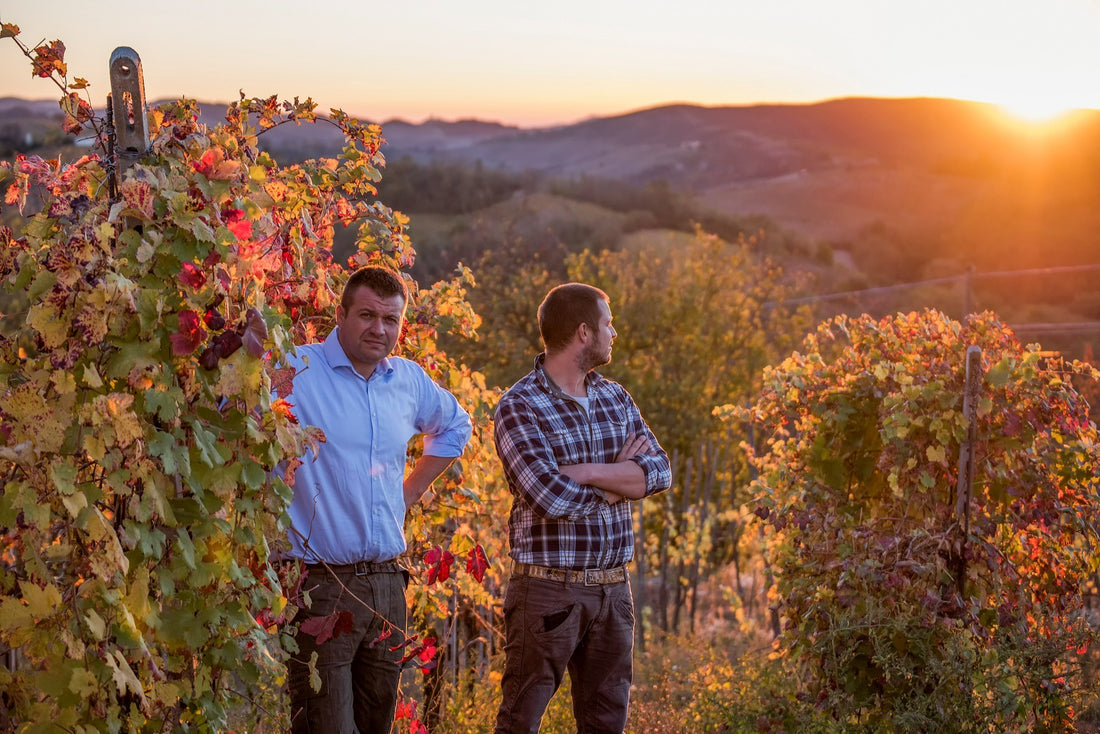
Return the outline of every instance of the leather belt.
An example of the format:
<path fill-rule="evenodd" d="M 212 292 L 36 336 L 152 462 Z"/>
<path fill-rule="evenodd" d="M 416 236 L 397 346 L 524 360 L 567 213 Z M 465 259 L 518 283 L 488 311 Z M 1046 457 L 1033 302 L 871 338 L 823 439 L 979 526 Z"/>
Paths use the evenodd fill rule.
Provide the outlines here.
<path fill-rule="evenodd" d="M 317 572 L 330 572 L 334 574 L 353 574 L 357 576 L 384 573 L 399 573 L 405 570 L 396 560 L 379 562 L 363 561 L 350 564 L 337 565 L 333 564 L 309 563 L 303 564 L 307 570 Z"/>
<path fill-rule="evenodd" d="M 561 569 L 514 562 L 513 567 L 513 574 L 565 583 L 580 584 L 591 586 L 623 583 L 627 582 L 627 571 L 625 566 L 608 569 L 591 569 L 579 570 Z"/>

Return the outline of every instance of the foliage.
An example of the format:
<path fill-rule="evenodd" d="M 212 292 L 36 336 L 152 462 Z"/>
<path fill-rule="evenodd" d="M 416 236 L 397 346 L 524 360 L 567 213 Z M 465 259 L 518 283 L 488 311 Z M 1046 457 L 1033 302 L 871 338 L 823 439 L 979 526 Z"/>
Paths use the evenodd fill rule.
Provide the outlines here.
<path fill-rule="evenodd" d="M 477 264 L 479 287 L 471 293 L 470 300 L 477 312 L 484 315 L 475 345 L 456 345 L 459 350 L 465 346 L 470 353 L 468 358 L 477 360 L 477 368 L 484 373 L 489 384 L 506 388 L 531 369 L 534 358 L 542 349 L 536 314 L 538 305 L 550 289 L 562 281 L 563 276 L 556 273 L 537 255 L 524 257 L 515 249 L 487 251 Z"/>
<path fill-rule="evenodd" d="M 484 319 L 476 346 L 466 346 L 490 384 L 509 385 L 529 370 L 541 346 L 535 315 L 539 303 L 551 287 L 568 279 L 590 282 L 609 292 L 618 333 L 612 362 L 599 371 L 626 384 L 664 447 L 681 458 L 694 457 L 708 444 L 721 447 L 731 441 L 729 427 L 710 417 L 714 406 L 731 400 L 746 404 L 758 386 L 760 371 L 767 362 L 790 348 L 809 321 L 807 315 L 777 306 L 787 292 L 782 271 L 753 254 L 754 242 L 727 243 L 712 235 L 650 232 L 630 235 L 621 250 L 588 251 L 565 260 L 566 272 L 558 274 L 547 260 L 518 251 L 500 250 L 487 253 L 478 264 L 479 287 L 471 293 L 471 302 Z M 648 570 L 677 568 L 695 576 L 708 572 L 712 560 L 722 562 L 741 552 L 738 489 L 748 482 L 747 467 L 739 452 L 718 468 L 697 460 L 694 479 L 677 470 L 674 488 L 658 502 L 645 504 L 646 531 L 640 535 L 638 549 L 646 554 Z M 673 571 L 673 624 L 663 610 L 659 618 L 662 628 L 675 627 L 687 590 Z M 688 502 L 703 502 L 703 484 L 717 486 L 709 506 L 694 511 Z M 744 434 L 738 426 L 732 444 Z"/>
<path fill-rule="evenodd" d="M 456 216 L 430 215 L 417 217 L 416 231 L 421 258 L 413 272 L 415 276 L 429 278 L 438 273 L 448 272 L 459 263 L 471 264 L 480 276 L 487 266 L 520 266 L 536 259 L 564 277 L 564 260 L 569 254 L 588 249 L 598 250 L 617 247 L 622 234 L 624 216 L 594 205 L 540 193 L 523 193 L 468 215 Z"/>
<path fill-rule="evenodd" d="M 284 624 L 296 598 L 271 554 L 286 532 L 281 523 L 298 457 L 324 437 L 297 422 L 271 391 L 286 393 L 289 377 L 279 364 L 295 344 L 316 340 L 328 329 L 347 270 L 330 255 L 335 226 L 357 227 L 357 248 L 348 266 L 377 262 L 408 268 L 414 257 L 403 217 L 373 199 L 382 165 L 379 131 L 335 110 L 321 119 L 310 102 L 241 98 L 214 129 L 199 124 L 196 103 L 184 99 L 148 112 L 152 148 L 118 183 L 119 199 L 108 200 L 112 161 L 94 154 L 69 164 L 22 155 L 12 164 L 5 204 L 27 207 L 23 231 L 0 230 L 0 303 L 23 304 L 5 315 L 0 344 L 0 473 L 0 642 L 20 650 L 24 665 L 0 672 L 5 725 L 29 732 L 62 727 L 84 731 L 205 730 L 224 728 L 231 715 L 278 720 L 285 655 L 294 651 Z M 471 454 L 482 462 L 487 409 L 482 379 L 436 348 L 438 330 L 470 334 L 477 320 L 462 299 L 468 272 L 414 297 L 400 347 L 470 406 L 479 422 Z M 436 544 L 462 559 L 485 560 L 472 535 L 486 515 L 456 468 L 447 478 L 447 504 L 428 508 L 413 526 L 415 561 Z M 340 157 L 281 167 L 257 147 L 258 130 L 321 120 L 339 127 L 347 140 Z M 71 132 L 98 122 L 68 95 L 87 85 L 64 78 L 63 47 L 56 42 L 25 53 L 63 88 Z M 448 533 L 433 527 L 444 511 L 459 521 Z M 427 597 L 452 593 L 436 583 Z M 18 35 L 17 27 L 4 24 L 5 38 Z M 470 577 L 486 570 L 474 562 Z M 286 467 L 286 483 L 273 469 Z"/>
<path fill-rule="evenodd" d="M 601 370 L 610 377 L 621 376 L 665 449 L 691 452 L 706 438 L 724 438 L 729 429 L 711 416 L 714 405 L 747 402 L 758 387 L 760 370 L 779 355 L 787 352 L 810 324 L 807 312 L 795 312 L 779 304 L 788 292 L 779 266 L 752 253 L 756 241 L 743 238 L 731 243 L 701 231 L 678 239 L 674 244 L 639 237 L 620 251 L 587 252 L 569 262 L 569 278 L 597 285 L 609 293 L 618 336 L 612 363 Z"/>
<path fill-rule="evenodd" d="M 747 647 L 744 638 L 724 636 L 657 636 L 644 652 L 636 650 L 630 709 L 625 730 L 628 734 L 680 734 L 684 732 L 701 732 L 814 734 L 840 731 L 829 717 L 798 697 L 798 676 L 781 662 L 771 660 L 756 647 Z M 457 689 L 462 693 L 450 700 L 440 724 L 431 728 L 432 734 L 476 734 L 491 731 L 496 720 L 503 655 L 496 655 L 487 676 L 468 671 L 460 674 Z M 547 707 L 540 730 L 548 734 L 564 734 L 577 731 L 571 707 L 571 683 L 567 676 Z"/>
<path fill-rule="evenodd" d="M 1097 491 L 1100 487 L 1096 428 L 1070 379 L 1097 379 L 1094 369 L 1018 343 L 1013 334 L 990 313 L 971 317 L 964 328 L 934 310 L 882 319 L 838 317 L 821 325 L 799 351 L 765 373 L 762 395 L 748 414 L 763 430 L 764 445 L 753 461 L 758 469 L 756 513 L 770 525 L 770 554 L 778 577 L 773 596 L 785 620 L 777 650 L 797 664 L 809 682 L 805 694 L 852 731 L 1062 731 L 1072 729 L 1072 703 L 1083 685 L 1076 662 L 1095 636 L 1082 615 L 1082 583 L 1095 566 Z M 975 468 L 972 499 L 956 511 L 959 451 L 969 429 L 962 410 L 966 347 L 973 344 L 982 348 L 980 397 L 976 405 Z M 727 405 L 727 418 L 740 413 Z"/>

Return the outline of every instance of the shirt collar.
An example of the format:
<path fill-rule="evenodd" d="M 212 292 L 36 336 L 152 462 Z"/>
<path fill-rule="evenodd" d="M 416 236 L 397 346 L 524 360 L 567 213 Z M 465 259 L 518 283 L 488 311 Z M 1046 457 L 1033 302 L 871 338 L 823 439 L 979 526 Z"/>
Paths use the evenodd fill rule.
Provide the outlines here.
<path fill-rule="evenodd" d="M 335 327 L 326 338 L 322 346 L 323 353 L 328 364 L 334 369 L 343 367 L 357 373 L 338 340 L 339 327 Z M 373 374 L 383 376 L 391 375 L 394 369 L 390 356 L 379 361 Z"/>
<path fill-rule="evenodd" d="M 552 394 L 565 399 L 576 400 L 564 392 L 550 377 L 545 371 L 544 367 L 545 357 L 545 351 L 536 356 L 534 363 L 534 370 L 537 380 L 541 387 Z M 592 370 L 585 375 L 585 385 L 590 388 L 597 386 L 603 379 L 600 374 Z"/>

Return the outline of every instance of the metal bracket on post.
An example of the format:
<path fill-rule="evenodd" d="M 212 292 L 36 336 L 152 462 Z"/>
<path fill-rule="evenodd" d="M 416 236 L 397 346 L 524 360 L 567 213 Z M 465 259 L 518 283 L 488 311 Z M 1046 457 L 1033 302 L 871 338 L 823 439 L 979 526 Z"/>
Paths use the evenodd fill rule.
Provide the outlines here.
<path fill-rule="evenodd" d="M 134 49 L 123 46 L 115 49 L 111 56 L 110 65 L 111 96 L 110 101 L 118 163 L 119 176 L 147 152 L 150 144 L 146 115 L 146 103 L 142 69 L 140 57 Z"/>

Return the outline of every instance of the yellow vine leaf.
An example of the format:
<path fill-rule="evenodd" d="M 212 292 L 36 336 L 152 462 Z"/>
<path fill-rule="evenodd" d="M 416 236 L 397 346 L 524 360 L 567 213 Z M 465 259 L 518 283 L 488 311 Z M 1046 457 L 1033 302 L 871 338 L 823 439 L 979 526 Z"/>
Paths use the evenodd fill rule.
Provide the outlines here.
<path fill-rule="evenodd" d="M 81 511 L 87 507 L 87 496 L 80 492 L 68 495 L 61 495 L 61 500 L 69 514 L 74 519 L 78 518 Z"/>
<path fill-rule="evenodd" d="M 0 399 L 0 408 L 4 411 L 16 430 L 14 436 L 31 442 L 38 453 L 57 451 L 63 442 L 66 425 L 59 419 L 57 414 L 63 411 L 55 411 L 38 391 L 36 383 L 28 382 Z"/>
<path fill-rule="evenodd" d="M 105 659 L 112 671 L 112 676 L 120 694 L 124 694 L 128 690 L 137 695 L 143 708 L 147 707 L 148 703 L 141 683 L 120 650 L 115 650 Z"/>
<path fill-rule="evenodd" d="M 936 463 L 946 463 L 946 454 L 945 447 L 941 445 L 936 445 L 934 446 L 929 446 L 926 450 L 926 455 L 929 461 Z"/>
<path fill-rule="evenodd" d="M 106 424 L 113 428 L 115 442 L 119 446 L 125 448 L 143 436 L 142 427 L 133 409 L 134 395 L 126 393 L 111 393 L 106 395 L 97 396 L 86 411 L 93 426 L 98 426 Z"/>
<path fill-rule="evenodd" d="M 103 640 L 106 633 L 106 625 L 103 619 L 94 609 L 88 609 L 84 614 L 84 619 L 95 640 Z"/>
<path fill-rule="evenodd" d="M 83 380 L 86 385 L 93 389 L 98 389 L 103 386 L 103 382 L 94 363 L 88 363 L 85 367 L 83 376 Z"/>
<path fill-rule="evenodd" d="M 96 461 L 102 460 L 106 454 L 106 448 L 102 436 L 97 433 L 85 433 L 83 437 L 82 448 L 91 460 Z"/>
<path fill-rule="evenodd" d="M 94 695 L 100 688 L 100 684 L 97 678 L 86 668 L 77 668 L 73 670 L 68 689 L 82 698 L 87 699 Z"/>
<path fill-rule="evenodd" d="M 0 631 L 9 632 L 34 625 L 35 619 L 33 614 L 26 605 L 20 599 L 13 596 L 10 596 L 0 601 Z M 15 640 L 10 641 L 15 644 Z"/>
<path fill-rule="evenodd" d="M 53 616 L 62 604 L 62 597 L 60 591 L 51 584 L 41 587 L 30 581 L 21 583 L 20 588 L 30 614 L 37 619 L 44 619 Z"/>
<path fill-rule="evenodd" d="M 101 510 L 93 506 L 89 518 L 87 530 L 90 539 L 94 542 L 104 541 L 104 553 L 96 555 L 92 562 L 93 571 L 106 580 L 111 579 L 116 571 L 120 571 L 125 575 L 129 570 L 129 561 L 110 522 L 104 516 Z"/>
<path fill-rule="evenodd" d="M 69 332 L 71 323 L 68 314 L 59 314 L 53 306 L 44 302 L 35 304 L 29 309 L 27 317 L 27 324 L 42 336 L 44 345 L 47 349 L 54 349 L 65 344 L 69 337 Z"/>

